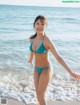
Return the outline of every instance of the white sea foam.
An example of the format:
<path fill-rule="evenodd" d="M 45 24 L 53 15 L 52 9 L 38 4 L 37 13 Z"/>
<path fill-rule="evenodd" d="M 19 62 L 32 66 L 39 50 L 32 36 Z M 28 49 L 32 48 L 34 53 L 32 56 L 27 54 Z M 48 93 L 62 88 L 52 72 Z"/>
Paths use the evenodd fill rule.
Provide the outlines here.
<path fill-rule="evenodd" d="M 22 78 L 18 77 L 15 77 L 17 78 L 10 76 L 12 75 L 4 76 L 2 77 L 4 78 L 0 78 L 0 96 L 3 96 L 8 98 L 12 98 L 17 100 L 22 101 L 25 103 L 35 103 L 37 102 L 35 90 L 34 85 L 33 76 L 31 73 L 30 75 Z M 66 77 L 62 77 L 59 75 L 53 75 L 53 78 L 51 82 L 48 87 L 47 93 L 46 94 L 46 98 L 49 100 L 65 100 L 63 101 L 67 100 L 71 100 L 75 99 L 79 101 L 80 101 L 80 81 L 77 81 L 73 79 L 68 76 Z"/>

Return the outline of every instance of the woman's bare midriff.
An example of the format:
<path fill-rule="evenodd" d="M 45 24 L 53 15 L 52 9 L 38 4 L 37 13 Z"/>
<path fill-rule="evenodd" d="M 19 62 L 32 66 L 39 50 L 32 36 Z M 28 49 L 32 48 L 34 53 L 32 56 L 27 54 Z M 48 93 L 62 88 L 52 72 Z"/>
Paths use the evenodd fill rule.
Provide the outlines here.
<path fill-rule="evenodd" d="M 50 60 L 49 62 L 48 54 L 35 54 L 35 64 L 36 66 L 41 68 L 46 67 L 50 65 Z"/>

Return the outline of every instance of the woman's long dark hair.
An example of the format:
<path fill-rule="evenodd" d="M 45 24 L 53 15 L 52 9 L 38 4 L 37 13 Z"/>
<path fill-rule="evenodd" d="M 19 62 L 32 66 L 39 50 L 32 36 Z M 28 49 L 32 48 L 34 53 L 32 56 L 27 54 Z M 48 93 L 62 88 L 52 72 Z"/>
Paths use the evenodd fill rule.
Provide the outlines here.
<path fill-rule="evenodd" d="M 35 26 L 36 21 L 40 19 L 41 21 L 43 21 L 41 20 L 46 21 L 46 27 L 48 24 L 47 19 L 45 17 L 41 15 L 40 15 L 36 17 L 34 21 L 33 26 Z M 36 33 L 29 38 L 32 39 L 36 37 L 37 35 L 37 33 Z"/>
<path fill-rule="evenodd" d="M 31 39 L 35 38 L 37 35 L 37 33 L 33 35 L 29 38 Z"/>

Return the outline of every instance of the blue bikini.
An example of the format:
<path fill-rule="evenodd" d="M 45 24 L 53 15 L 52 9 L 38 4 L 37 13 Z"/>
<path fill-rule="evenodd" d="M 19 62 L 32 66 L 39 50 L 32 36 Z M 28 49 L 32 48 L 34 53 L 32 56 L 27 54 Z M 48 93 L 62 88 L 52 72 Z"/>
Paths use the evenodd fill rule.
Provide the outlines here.
<path fill-rule="evenodd" d="M 47 54 L 48 51 L 47 50 L 44 46 L 43 41 L 42 42 L 41 46 L 36 50 L 38 51 L 34 51 L 32 47 L 33 45 L 33 41 L 31 44 L 30 48 L 31 52 L 34 52 L 38 54 Z"/>
<path fill-rule="evenodd" d="M 35 51 L 33 49 L 33 41 L 30 46 L 30 51 L 33 52 L 37 53 L 38 54 L 47 54 L 48 52 L 48 51 L 45 47 L 42 39 L 42 43 L 39 48 Z M 47 70 L 51 67 L 47 66 L 49 67 L 40 68 L 36 66 L 35 67 L 39 74 L 41 74 L 43 70 Z"/>

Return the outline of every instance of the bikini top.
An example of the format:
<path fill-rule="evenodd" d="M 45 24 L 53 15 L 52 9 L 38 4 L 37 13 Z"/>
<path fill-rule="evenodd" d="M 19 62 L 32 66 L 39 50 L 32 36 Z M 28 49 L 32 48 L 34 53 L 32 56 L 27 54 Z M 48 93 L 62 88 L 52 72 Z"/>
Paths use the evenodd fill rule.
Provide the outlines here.
<path fill-rule="evenodd" d="M 46 49 L 44 45 L 43 41 L 42 39 L 42 43 L 39 48 L 35 51 L 33 49 L 33 41 L 30 46 L 30 51 L 33 52 L 34 52 L 38 54 L 47 54 L 48 50 Z"/>

